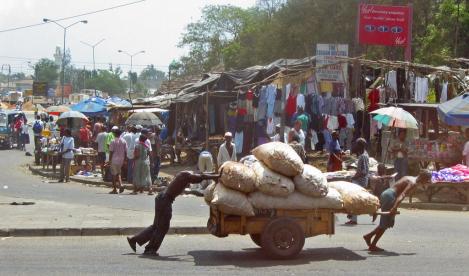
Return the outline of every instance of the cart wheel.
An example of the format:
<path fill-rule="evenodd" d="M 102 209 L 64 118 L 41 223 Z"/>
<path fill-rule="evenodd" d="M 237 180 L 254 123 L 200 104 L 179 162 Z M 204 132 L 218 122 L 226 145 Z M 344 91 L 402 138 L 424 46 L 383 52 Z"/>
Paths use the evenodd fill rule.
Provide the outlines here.
<path fill-rule="evenodd" d="M 295 220 L 288 218 L 277 218 L 267 224 L 261 236 L 261 244 L 267 255 L 276 259 L 287 259 L 295 257 L 303 248 L 305 240 L 304 232 L 300 226 Z"/>
<path fill-rule="evenodd" d="M 251 239 L 254 243 L 260 247 L 262 247 L 261 240 L 261 234 L 250 234 Z"/>

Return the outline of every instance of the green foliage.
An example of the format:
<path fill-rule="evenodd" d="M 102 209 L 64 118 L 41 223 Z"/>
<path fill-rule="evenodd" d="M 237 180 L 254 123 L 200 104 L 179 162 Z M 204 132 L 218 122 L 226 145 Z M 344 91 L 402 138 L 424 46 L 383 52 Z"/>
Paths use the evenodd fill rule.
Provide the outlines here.
<path fill-rule="evenodd" d="M 201 19 L 194 23 L 190 23 L 182 35 L 180 46 L 188 49 L 188 54 L 179 59 L 178 75 L 194 75 L 209 71 L 222 65 L 226 70 L 243 68 L 258 64 L 265 64 L 280 58 L 298 58 L 315 54 L 315 44 L 320 43 L 340 43 L 349 44 L 350 55 L 360 52 L 373 59 L 403 59 L 404 49 L 397 47 L 374 46 L 370 45 L 354 48 L 358 6 L 359 0 L 316 0 L 312 1 L 296 0 L 258 0 L 256 7 L 245 9 L 228 5 L 207 6 L 203 9 Z M 469 56 L 469 0 L 413 0 L 413 38 L 412 51 L 416 62 L 440 65 L 455 56 Z M 407 5 L 409 1 L 401 0 L 374 0 L 373 4 L 398 5 Z"/>
<path fill-rule="evenodd" d="M 90 79 L 86 81 L 87 88 L 97 89 L 108 93 L 111 95 L 116 95 L 124 93 L 126 89 L 126 85 L 125 81 L 120 78 L 122 71 L 118 66 L 115 70 L 97 70 L 97 74 Z"/>
<path fill-rule="evenodd" d="M 45 58 L 41 59 L 36 63 L 34 67 L 37 81 L 46 82 L 51 86 L 55 85 L 59 75 L 59 66 L 56 65 L 55 62 L 49 59 Z"/>

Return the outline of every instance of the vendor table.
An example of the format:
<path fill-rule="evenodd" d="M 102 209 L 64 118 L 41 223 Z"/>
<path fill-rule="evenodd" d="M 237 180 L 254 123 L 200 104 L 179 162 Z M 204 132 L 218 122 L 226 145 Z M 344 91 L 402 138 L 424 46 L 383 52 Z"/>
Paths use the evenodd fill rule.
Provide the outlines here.
<path fill-rule="evenodd" d="M 97 158 L 98 154 L 96 152 L 91 154 L 75 153 L 74 156 L 74 160 L 75 164 L 80 165 L 84 159 L 86 165 L 90 164 L 94 167 L 93 168 L 96 166 L 97 162 Z"/>
<path fill-rule="evenodd" d="M 460 198 L 468 204 L 469 204 L 469 182 L 437 182 L 426 185 L 425 192 L 427 196 L 428 202 L 432 202 L 432 199 L 434 195 L 446 189 L 456 191 Z M 412 197 L 409 197 L 409 202 L 412 203 Z"/>
<path fill-rule="evenodd" d="M 52 166 L 53 173 L 56 173 L 56 166 L 59 162 L 59 155 L 57 151 L 49 151 L 47 152 L 43 152 L 43 157 L 42 155 L 43 163 L 42 161 L 43 169 L 45 166 L 48 170 L 49 169 L 49 165 L 53 165 Z"/>

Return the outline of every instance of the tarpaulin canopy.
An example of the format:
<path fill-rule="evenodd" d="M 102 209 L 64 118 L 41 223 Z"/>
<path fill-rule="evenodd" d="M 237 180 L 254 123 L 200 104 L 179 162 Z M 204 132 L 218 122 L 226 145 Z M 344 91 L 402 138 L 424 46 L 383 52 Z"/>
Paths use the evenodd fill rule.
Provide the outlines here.
<path fill-rule="evenodd" d="M 72 111 L 78 111 L 84 114 L 89 117 L 102 116 L 107 115 L 107 104 L 105 100 L 101 98 L 97 97 L 92 97 L 92 98 L 85 100 L 82 101 L 76 104 L 71 106 Z"/>
<path fill-rule="evenodd" d="M 444 123 L 448 125 L 459 126 L 469 126 L 469 91 L 459 96 L 448 101 L 438 105 L 438 114 L 440 118 Z"/>
<path fill-rule="evenodd" d="M 106 100 L 107 105 L 110 106 L 117 106 L 130 107 L 132 106 L 130 102 L 124 99 L 119 98 L 119 97 L 114 96 L 107 99 Z"/>

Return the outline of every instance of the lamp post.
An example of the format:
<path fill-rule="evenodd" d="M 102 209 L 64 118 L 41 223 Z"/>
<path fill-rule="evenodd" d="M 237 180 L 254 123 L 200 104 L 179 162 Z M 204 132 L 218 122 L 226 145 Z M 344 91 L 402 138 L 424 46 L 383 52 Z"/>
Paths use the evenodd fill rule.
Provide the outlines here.
<path fill-rule="evenodd" d="M 7 92 L 9 91 L 10 87 L 10 82 L 11 68 L 10 64 L 3 64 L 1 67 L 1 72 L 3 72 L 3 68 L 6 67 L 8 67 L 8 73 L 7 88 Z"/>
<path fill-rule="evenodd" d="M 133 57 L 141 53 L 145 53 L 145 51 L 143 50 L 133 53 L 135 54 L 130 54 L 127 52 L 122 50 L 118 50 L 119 53 L 121 53 L 125 54 L 130 57 L 130 63 L 129 80 L 129 99 L 132 104 L 131 94 L 132 90 L 132 76 L 131 78 L 133 63 Z"/>
<path fill-rule="evenodd" d="M 67 29 L 79 23 L 87 24 L 89 22 L 86 20 L 81 20 L 67 26 L 64 26 L 54 20 L 45 18 L 43 20 L 44 23 L 52 22 L 54 23 L 63 29 L 64 33 L 63 40 L 63 49 L 62 66 L 62 70 L 61 87 L 62 91 L 61 92 L 61 102 L 63 105 L 64 101 L 64 91 L 65 71 L 65 65 L 66 39 L 66 35 Z"/>
<path fill-rule="evenodd" d="M 104 41 L 105 40 L 104 38 L 102 39 L 96 43 L 94 44 L 90 44 L 86 42 L 82 41 L 80 42 L 92 48 L 93 62 L 93 75 L 96 71 L 95 64 L 95 47 Z M 95 92 L 95 98 L 97 95 L 96 88 L 94 88 Z"/>

